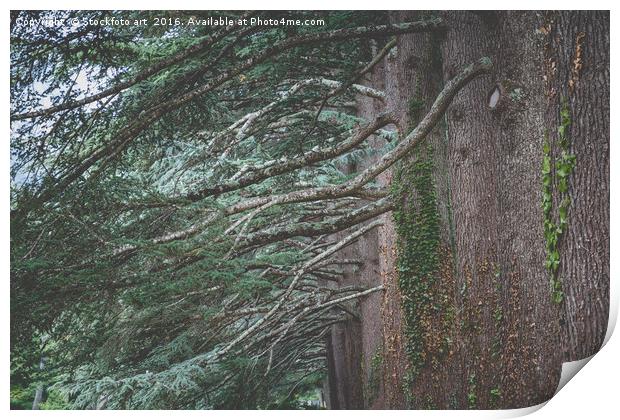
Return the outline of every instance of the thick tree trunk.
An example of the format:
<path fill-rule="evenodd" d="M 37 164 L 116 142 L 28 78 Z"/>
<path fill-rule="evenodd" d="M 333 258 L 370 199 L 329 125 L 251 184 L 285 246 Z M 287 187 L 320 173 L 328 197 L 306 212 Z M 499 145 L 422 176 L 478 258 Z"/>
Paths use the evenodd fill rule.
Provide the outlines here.
<path fill-rule="evenodd" d="M 388 183 L 401 185 L 404 191 L 401 197 L 413 221 L 422 220 L 421 226 L 411 236 L 425 235 L 424 230 L 430 228 L 431 236 L 437 235 L 439 242 L 431 246 L 428 253 L 418 248 L 409 269 L 425 264 L 425 260 L 437 258 L 438 263 L 432 276 L 438 279 L 422 278 L 421 282 L 435 283 L 425 291 L 429 296 L 428 302 L 417 301 L 415 305 L 417 336 L 407 332 L 407 314 L 402 312 L 404 301 L 416 300 L 421 290 L 413 285 L 414 290 L 403 290 L 399 284 L 407 274 L 397 269 L 408 256 L 407 248 L 415 247 L 415 242 L 423 239 L 398 237 L 398 231 L 404 227 L 395 226 L 391 216 L 387 228 L 385 262 L 387 277 L 392 286 L 391 294 L 386 295 L 384 314 L 385 330 L 386 365 L 390 370 L 386 376 L 386 407 L 391 408 L 441 408 L 455 405 L 452 401 L 457 389 L 462 387 L 462 361 L 448 342 L 454 338 L 453 323 L 447 320 L 453 312 L 453 302 L 456 292 L 453 281 L 453 257 L 451 249 L 451 222 L 449 189 L 450 183 L 445 164 L 445 123 L 441 123 L 428 135 L 426 143 L 421 145 L 397 168 L 389 175 Z M 409 132 L 429 109 L 443 85 L 440 48 L 441 36 L 436 34 L 417 34 L 399 37 L 397 53 L 388 60 L 385 84 L 390 108 L 395 111 L 400 121 L 399 128 L 403 134 Z M 425 18 L 426 12 L 400 12 L 392 14 L 392 21 Z M 425 182 L 422 174 L 415 172 L 409 177 L 410 168 L 429 166 L 431 178 Z M 432 198 L 434 194 L 433 215 L 424 211 L 421 204 L 425 196 Z M 417 348 L 412 351 L 405 351 L 413 342 Z M 419 362 L 410 360 L 412 355 L 420 358 Z"/>
<path fill-rule="evenodd" d="M 329 376 L 328 380 L 330 385 L 328 407 L 334 409 L 358 409 L 380 407 L 378 384 L 376 378 L 380 371 L 374 372 L 372 357 L 382 352 L 381 328 L 382 324 L 379 312 L 382 300 L 382 293 L 374 293 L 348 305 L 351 314 L 345 323 L 333 327 L 328 342 Z M 344 259 L 353 259 L 362 262 L 359 266 L 347 267 L 339 286 L 353 285 L 371 288 L 382 284 L 382 278 L 378 273 L 379 259 L 378 245 L 383 228 L 371 231 L 339 254 Z M 381 101 L 361 95 L 357 99 L 357 115 L 371 121 L 386 110 Z M 383 89 L 382 81 L 375 75 L 383 73 L 383 63 L 380 63 L 363 81 L 365 85 Z M 362 171 L 377 160 L 371 158 L 366 161 L 352 164 L 342 171 L 351 173 Z M 385 140 L 372 137 L 367 140 L 375 149 L 385 146 Z M 368 56 L 372 57 L 377 53 L 376 48 L 369 48 Z M 389 213 L 378 217 L 384 220 L 389 217 Z"/>
<path fill-rule="evenodd" d="M 443 85 L 466 65 L 486 55 L 494 62 L 494 73 L 474 80 L 459 93 L 447 111 L 444 125 L 437 127 L 400 167 L 383 174 L 379 181 L 398 190 L 395 216 L 383 215 L 385 223 L 376 236 L 381 280 L 386 289 L 381 307 L 381 326 L 368 319 L 373 313 L 362 310 L 361 337 L 382 335 L 380 396 L 363 405 L 368 408 L 513 408 L 535 405 L 550 398 L 558 385 L 562 362 L 592 355 L 601 346 L 607 323 L 609 295 L 609 14 L 582 12 L 444 12 L 448 29 L 444 35 L 415 34 L 398 36 L 397 48 L 365 83 L 386 92 L 389 108 L 397 114 L 400 131 L 407 133 L 428 108 Z M 554 272 L 546 267 L 549 245 L 544 224 L 550 217 L 557 226 L 562 195 L 558 193 L 558 176 L 554 175 L 551 191 L 552 213 L 543 210 L 543 199 L 550 191 L 543 187 L 543 162 L 549 153 L 553 163 L 562 156 L 558 136 L 562 98 L 566 96 L 572 120 L 567 134 L 576 163 L 569 180 L 568 226 L 558 238 L 559 268 Z M 362 345 L 361 363 L 368 368 L 377 352 L 375 343 Z M 372 100 L 362 99 L 362 115 L 368 118 L 378 111 Z M 404 21 L 421 12 L 392 13 L 392 22 Z M 372 379 L 368 374 L 362 376 L 364 390 L 370 388 Z M 363 278 L 375 285 L 367 272 Z"/>
<path fill-rule="evenodd" d="M 495 74 L 473 81 L 454 102 L 448 114 L 448 155 L 457 260 L 457 287 L 461 292 L 462 323 L 468 327 L 461 330 L 467 379 L 467 406 L 472 408 L 519 407 L 537 404 L 551 397 L 559 379 L 561 361 L 558 336 L 558 308 L 553 305 L 545 263 L 545 247 L 543 231 L 542 190 L 541 172 L 545 132 L 542 124 L 544 108 L 543 52 L 544 34 L 537 31 L 543 24 L 542 15 L 532 12 L 487 12 L 479 14 L 456 12 L 449 15 L 451 29 L 443 45 L 444 73 L 447 78 L 461 65 L 480 55 L 489 55 L 495 64 Z"/>
<path fill-rule="evenodd" d="M 328 373 L 330 389 L 329 394 L 329 409 L 360 409 L 362 398 L 362 383 L 359 369 L 361 353 L 360 348 L 360 322 L 356 319 L 350 318 L 344 323 L 334 326 L 328 340 Z"/>
<path fill-rule="evenodd" d="M 559 242 L 560 263 L 558 277 L 563 292 L 562 341 L 566 361 L 578 360 L 593 355 L 602 345 L 607 327 L 609 311 L 609 133 L 610 106 L 609 87 L 610 51 L 609 12 L 567 12 L 548 14 L 545 29 L 548 33 L 547 56 L 547 84 L 548 107 L 545 125 L 550 131 L 550 141 L 556 154 L 561 153 L 556 127 L 561 125 L 559 111 L 564 108 L 569 112 L 571 121 L 568 132 L 569 152 L 575 155 L 575 164 L 569 179 L 568 227 Z"/>

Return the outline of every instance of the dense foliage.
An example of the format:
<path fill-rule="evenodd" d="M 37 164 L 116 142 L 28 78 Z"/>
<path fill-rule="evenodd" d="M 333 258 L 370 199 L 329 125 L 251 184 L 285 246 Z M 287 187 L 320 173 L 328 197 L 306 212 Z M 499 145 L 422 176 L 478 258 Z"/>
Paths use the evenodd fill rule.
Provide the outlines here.
<path fill-rule="evenodd" d="M 320 385 L 325 373 L 325 336 L 333 324 L 342 321 L 346 303 L 379 289 L 338 286 L 339 275 L 363 262 L 342 259 L 337 252 L 380 223 L 363 223 L 393 208 L 388 194 L 373 183 L 375 177 L 407 152 L 410 143 L 423 138 L 459 87 L 489 64 L 484 62 L 457 81 L 429 121 L 408 141 L 398 143 L 389 112 L 369 122 L 355 115 L 356 94 L 384 102 L 384 93 L 355 83 L 393 48 L 392 34 L 439 29 L 439 19 L 390 26 L 382 13 L 318 12 L 269 12 L 270 18 L 323 19 L 325 26 L 229 25 L 152 25 L 154 18 L 204 19 L 213 12 L 157 12 L 45 11 L 11 13 L 11 358 L 12 399 L 17 407 L 38 386 L 45 385 L 50 408 L 271 408 L 296 406 L 300 396 Z M 146 20 L 152 24 L 122 26 L 89 24 L 107 18 Z M 383 163 L 358 173 L 356 161 L 383 155 Z M 231 19 L 263 15 L 259 12 L 220 12 Z M 371 136 L 385 139 L 380 147 L 369 146 Z"/>

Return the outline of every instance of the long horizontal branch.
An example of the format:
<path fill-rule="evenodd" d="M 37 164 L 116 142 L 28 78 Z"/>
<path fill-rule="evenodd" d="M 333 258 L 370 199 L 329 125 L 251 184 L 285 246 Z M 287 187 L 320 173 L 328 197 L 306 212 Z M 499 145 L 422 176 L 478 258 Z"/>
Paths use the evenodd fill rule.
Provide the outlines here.
<path fill-rule="evenodd" d="M 234 180 L 229 181 L 218 185 L 208 187 L 188 194 L 186 198 L 191 201 L 196 201 L 211 196 L 237 190 L 264 180 L 268 178 L 290 172 L 294 170 L 339 156 L 351 150 L 360 144 L 379 129 L 396 120 L 392 114 L 383 114 L 357 132 L 356 134 L 337 146 L 333 146 L 307 152 L 298 157 L 280 160 L 278 163 L 266 167 L 246 168 L 246 175 Z"/>
<path fill-rule="evenodd" d="M 485 57 L 469 65 L 460 73 L 447 83 L 437 97 L 430 110 L 416 127 L 392 150 L 384 155 L 381 159 L 354 178 L 340 185 L 302 190 L 279 195 L 257 198 L 233 205 L 226 209 L 226 214 L 230 215 L 245 211 L 270 202 L 274 204 L 282 204 L 338 198 L 347 196 L 366 184 L 395 163 L 422 142 L 441 118 L 454 97 L 469 81 L 482 74 L 490 72 L 492 67 L 492 61 Z"/>
<path fill-rule="evenodd" d="M 219 216 L 219 212 L 214 211 L 201 221 L 193 225 L 186 229 L 168 233 L 146 241 L 148 245 L 159 245 L 169 243 L 178 240 L 186 239 L 204 230 Z M 140 248 L 140 245 L 128 244 L 115 249 L 111 254 L 115 257 L 123 256 Z"/>
<path fill-rule="evenodd" d="M 467 67 L 457 76 L 446 85 L 427 114 L 414 130 L 391 151 L 385 154 L 378 162 L 367 169 L 349 182 L 333 187 L 316 188 L 279 195 L 248 200 L 225 209 L 224 215 L 231 215 L 262 206 L 280 204 L 338 198 L 359 193 L 364 185 L 393 164 L 422 141 L 440 119 L 448 105 L 459 90 L 469 81 L 478 75 L 490 71 L 492 65 L 489 59 L 484 58 Z M 250 247 L 296 236 L 309 235 L 317 235 L 331 232 L 339 227 L 328 222 L 298 224 L 282 230 L 262 232 L 246 238 L 242 245 L 246 249 Z M 161 244 L 181 239 L 185 239 L 202 231 L 213 221 L 213 214 L 204 220 L 184 230 L 166 234 L 148 241 L 154 245 Z M 353 214 L 341 220 L 343 226 L 359 223 L 358 219 L 367 220 L 390 209 L 382 200 L 380 206 L 374 208 L 378 213 L 369 212 Z M 114 256 L 125 255 L 139 248 L 139 245 L 126 245 L 112 252 Z"/>
<path fill-rule="evenodd" d="M 423 21 L 365 27 L 351 28 L 301 35 L 278 42 L 259 53 L 243 61 L 232 69 L 221 73 L 206 84 L 182 95 L 174 100 L 166 102 L 150 110 L 142 117 L 122 130 L 115 139 L 95 151 L 76 167 L 51 186 L 43 190 L 29 204 L 30 209 L 37 207 L 65 189 L 89 169 L 103 158 L 107 162 L 120 153 L 147 127 L 169 112 L 177 109 L 199 96 L 203 95 L 269 58 L 296 47 L 304 45 L 330 41 L 337 41 L 355 38 L 365 38 L 369 37 L 433 31 L 444 28 L 442 21 L 439 17 Z M 26 210 L 12 212 L 11 217 L 18 220 L 25 214 Z"/>
<path fill-rule="evenodd" d="M 273 228 L 248 235 L 240 244 L 241 248 L 246 248 L 263 245 L 298 236 L 312 236 L 335 233 L 352 226 L 356 225 L 393 209 L 393 205 L 389 196 L 374 203 L 369 204 L 352 212 L 348 215 L 325 221 L 313 223 L 309 222 L 296 223 L 279 228 Z"/>
<path fill-rule="evenodd" d="M 217 217 L 224 216 L 220 211 L 213 211 L 200 221 L 184 229 L 166 233 L 150 239 L 145 240 L 143 244 L 129 244 L 123 245 L 113 250 L 111 255 L 117 258 L 126 255 L 146 246 L 150 246 L 166 244 L 174 241 L 188 239 L 200 233 L 211 225 Z M 386 198 L 388 195 L 388 191 L 384 189 L 373 189 L 361 188 L 354 195 L 367 200 L 374 200 Z M 236 227 L 247 220 L 251 215 L 251 213 L 235 222 L 225 231 L 225 234 L 231 233 Z M 268 203 L 254 210 L 260 210 L 272 206 Z"/>
<path fill-rule="evenodd" d="M 353 194 L 375 177 L 392 165 L 425 139 L 427 135 L 440 119 L 450 103 L 459 90 L 475 77 L 491 70 L 492 64 L 488 58 L 484 58 L 468 66 L 458 75 L 446 84 L 444 88 L 440 93 L 429 111 L 415 129 L 391 151 L 387 153 L 375 164 L 371 166 L 352 180 L 338 186 L 317 188 L 293 192 L 285 194 L 248 200 L 225 209 L 225 215 L 232 215 L 261 206 L 309 201 L 338 198 Z M 188 230 L 195 233 L 200 230 L 190 226 Z M 172 233 L 164 236 L 170 238 L 179 234 Z"/>

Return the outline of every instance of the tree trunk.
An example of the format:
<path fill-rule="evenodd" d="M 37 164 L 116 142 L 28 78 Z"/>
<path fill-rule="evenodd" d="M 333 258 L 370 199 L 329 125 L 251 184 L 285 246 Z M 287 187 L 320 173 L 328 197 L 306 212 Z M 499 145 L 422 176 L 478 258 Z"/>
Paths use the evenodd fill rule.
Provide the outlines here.
<path fill-rule="evenodd" d="M 40 409 L 40 405 L 43 401 L 44 391 L 45 389 L 43 384 L 39 384 L 36 389 L 34 398 L 32 406 L 32 410 L 38 410 Z M 45 357 L 42 356 L 40 359 L 39 368 L 40 371 L 43 371 L 45 367 Z"/>
<path fill-rule="evenodd" d="M 435 129 L 401 166 L 385 173 L 379 180 L 396 191 L 396 212 L 383 216 L 385 224 L 378 232 L 379 276 L 386 289 L 380 311 L 380 327 L 368 319 L 373 313 L 362 312 L 361 337 L 382 334 L 380 395 L 363 406 L 370 408 L 515 408 L 535 405 L 550 399 L 558 384 L 562 362 L 587 357 L 598 350 L 605 334 L 609 301 L 609 13 L 577 12 L 458 12 L 443 13 L 448 29 L 442 36 L 423 34 L 399 35 L 396 51 L 377 66 L 365 84 L 385 90 L 389 105 L 399 118 L 401 132 L 407 133 L 427 110 L 444 83 L 465 66 L 486 55 L 494 62 L 494 73 L 471 81 L 456 97 L 446 113 L 444 124 Z M 558 133 L 564 96 L 573 121 L 566 130 L 571 145 L 563 159 L 574 153 L 576 162 L 568 181 L 568 193 L 561 193 L 557 171 L 563 155 Z M 564 195 L 570 196 L 567 224 L 554 247 L 550 245 L 546 226 L 560 227 L 559 214 Z M 544 187 L 543 163 L 548 157 L 553 163 L 551 188 Z M 367 371 L 376 351 L 364 344 L 361 357 Z M 367 118 L 378 111 L 372 100 L 362 99 L 362 110 Z M 419 17 L 422 12 L 392 13 L 393 22 Z M 555 271 L 545 265 L 556 248 L 561 258 Z M 372 388 L 371 376 L 363 375 L 364 389 Z M 542 207 L 548 193 L 552 204 L 550 212 Z"/>
<path fill-rule="evenodd" d="M 575 164 L 569 180 L 568 226 L 559 243 L 560 263 L 558 277 L 564 296 L 562 303 L 562 346 L 565 352 L 565 361 L 572 361 L 588 357 L 597 352 L 603 343 L 607 327 L 609 311 L 609 123 L 610 116 L 609 77 L 610 60 L 609 11 L 591 11 L 552 13 L 548 16 L 546 29 L 549 33 L 547 71 L 549 82 L 547 86 L 548 106 L 545 125 L 550 131 L 550 138 L 556 154 L 560 153 L 556 128 L 561 125 L 559 111 L 565 107 L 570 113 L 570 123 L 568 131 L 569 152 L 575 155 Z"/>

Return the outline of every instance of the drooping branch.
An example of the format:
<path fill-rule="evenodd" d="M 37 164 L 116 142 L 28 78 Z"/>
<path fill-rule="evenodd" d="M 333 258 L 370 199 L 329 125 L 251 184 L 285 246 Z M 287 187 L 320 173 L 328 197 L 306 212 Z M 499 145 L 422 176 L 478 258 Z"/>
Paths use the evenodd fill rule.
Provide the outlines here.
<path fill-rule="evenodd" d="M 476 76 L 490 71 L 492 64 L 489 59 L 484 58 L 468 66 L 458 75 L 447 83 L 436 99 L 430 110 L 413 131 L 408 135 L 391 151 L 387 153 L 376 163 L 351 180 L 341 185 L 303 190 L 284 194 L 264 197 L 248 200 L 231 206 L 224 210 L 224 215 L 232 215 L 262 206 L 340 198 L 359 194 L 363 191 L 362 187 L 395 163 L 426 138 L 428 134 L 440 119 L 457 92 Z M 260 172 L 256 175 L 250 174 L 246 182 L 250 183 L 270 175 L 271 171 L 275 171 L 304 166 L 308 162 L 304 160 L 311 156 L 321 156 L 328 155 L 333 152 L 326 150 L 321 153 L 312 152 L 296 160 L 292 160 L 283 164 L 277 169 L 272 168 L 268 171 Z M 202 222 L 189 228 L 185 231 L 173 232 L 154 239 L 154 243 L 163 243 L 182 238 L 198 233 L 210 224 L 210 218 L 206 222 Z M 312 226 L 306 224 L 290 231 L 292 235 L 286 235 L 281 237 L 291 237 L 306 233 L 320 234 L 330 232 L 334 226 L 312 224 Z M 377 124 L 381 124 L 392 118 L 387 115 L 378 117 L 375 124 L 361 131 L 358 136 L 351 138 L 347 144 L 364 139 L 374 132 Z M 263 237 L 257 235 L 251 240 L 246 240 L 245 245 L 249 247 L 269 242 L 270 238 L 277 238 L 285 233 L 281 232 L 273 236 L 268 235 Z M 241 188 L 242 184 L 238 180 L 227 184 L 211 188 L 211 194 L 221 188 Z M 123 253 L 136 249 L 136 245 L 119 250 Z M 389 210 L 389 205 L 384 208 L 377 207 L 381 213 Z"/>
<path fill-rule="evenodd" d="M 390 123 L 395 121 L 393 114 L 382 114 L 373 121 L 359 131 L 353 136 L 347 139 L 341 144 L 334 146 L 330 146 L 320 149 L 309 151 L 298 157 L 288 159 L 283 158 L 271 165 L 262 165 L 262 167 L 248 167 L 243 170 L 248 174 L 241 177 L 222 184 L 212 186 L 188 194 L 186 198 L 191 201 L 196 201 L 211 196 L 240 189 L 259 182 L 271 177 L 282 174 L 342 155 L 360 144 L 379 129 Z"/>
<path fill-rule="evenodd" d="M 207 83 L 172 100 L 164 102 L 144 112 L 142 116 L 128 125 L 117 134 L 113 140 L 101 146 L 86 157 L 82 158 L 82 163 L 76 166 L 53 184 L 44 188 L 29 203 L 29 210 L 15 211 L 11 213 L 12 219 L 19 220 L 30 210 L 39 206 L 64 190 L 93 166 L 102 161 L 101 168 L 126 149 L 129 144 L 149 126 L 171 111 L 176 110 L 196 98 L 212 91 L 226 82 L 272 57 L 299 46 L 324 42 L 342 41 L 348 39 L 436 31 L 444 28 L 441 18 L 434 18 L 425 21 L 342 29 L 332 31 L 306 34 L 284 40 L 276 43 L 262 51 L 242 61 L 232 69 L 222 72 Z"/>
<path fill-rule="evenodd" d="M 269 202 L 276 204 L 283 204 L 339 198 L 350 195 L 390 167 L 424 140 L 429 133 L 441 118 L 454 97 L 469 81 L 482 74 L 490 72 L 492 67 L 492 61 L 485 57 L 469 65 L 459 74 L 447 83 L 437 97 L 430 110 L 415 128 L 391 151 L 385 154 L 379 161 L 368 168 L 353 179 L 342 184 L 335 186 L 307 189 L 283 194 L 257 198 L 233 205 L 227 208 L 225 213 L 231 215 L 251 209 Z"/>
<path fill-rule="evenodd" d="M 297 223 L 279 228 L 274 228 L 248 235 L 240 245 L 244 248 L 259 246 L 289 238 L 300 236 L 315 236 L 323 234 L 332 234 L 352 226 L 356 225 L 393 209 L 393 205 L 389 196 L 360 208 L 344 216 L 331 220 L 313 223 L 308 222 L 302 223 Z"/>
<path fill-rule="evenodd" d="M 228 151 L 250 135 L 249 133 L 254 124 L 281 104 L 305 87 L 321 85 L 332 88 L 331 94 L 341 89 L 343 84 L 337 81 L 321 78 L 313 78 L 299 81 L 295 83 L 286 91 L 280 94 L 280 97 L 261 108 L 245 115 L 220 132 L 210 135 L 206 151 L 193 158 L 185 167 L 198 163 L 208 156 L 212 156 L 223 150 L 222 157 L 226 156 Z M 351 88 L 361 94 L 376 98 L 385 99 L 385 93 L 372 88 L 360 85 L 352 85 Z M 197 198 L 189 198 L 193 201 L 199 199 L 201 193 L 206 194 L 208 192 L 202 190 L 189 195 Z M 224 148 L 217 146 L 221 143 L 223 143 L 229 141 Z M 282 128 L 279 124 L 271 128 Z M 256 169 L 251 168 L 246 168 L 247 171 Z M 284 127 L 291 122 L 285 122 Z"/>
<path fill-rule="evenodd" d="M 306 262 L 296 272 L 296 274 L 286 291 L 280 296 L 276 304 L 271 308 L 269 312 L 222 349 L 215 353 L 213 359 L 218 359 L 225 355 L 228 351 L 234 347 L 257 330 L 277 312 L 291 294 L 304 274 L 317 263 L 328 257 L 346 246 L 364 234 L 378 226 L 382 225 L 382 221 L 376 221 L 362 227 L 344 238 L 337 243 Z"/>
<path fill-rule="evenodd" d="M 204 219 L 186 229 L 165 234 L 147 241 L 149 245 L 159 245 L 169 243 L 174 241 L 186 239 L 200 232 L 210 226 L 216 218 L 220 215 L 218 211 L 214 211 Z M 139 249 L 139 245 L 126 245 L 115 249 L 112 253 L 113 257 L 120 257 Z"/>
<path fill-rule="evenodd" d="M 165 59 L 160 61 L 127 80 L 117 84 L 96 94 L 91 95 L 81 99 L 63 103 L 55 106 L 39 110 L 15 115 L 11 115 L 11 120 L 16 121 L 52 115 L 61 111 L 69 110 L 81 107 L 119 93 L 149 78 L 170 67 L 205 51 L 235 30 L 238 26 L 230 25 L 207 37 L 202 41 Z M 241 18 L 248 18 L 256 12 L 249 12 Z"/>

